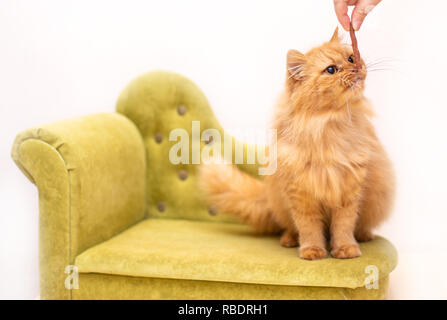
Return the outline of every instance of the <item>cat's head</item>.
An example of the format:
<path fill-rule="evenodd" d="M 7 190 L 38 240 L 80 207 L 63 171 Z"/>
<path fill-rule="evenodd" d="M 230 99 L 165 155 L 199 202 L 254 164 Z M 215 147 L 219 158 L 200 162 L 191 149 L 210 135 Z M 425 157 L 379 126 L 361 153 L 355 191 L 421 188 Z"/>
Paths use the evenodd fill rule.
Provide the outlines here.
<path fill-rule="evenodd" d="M 303 97 L 308 100 L 314 100 L 314 107 L 318 105 L 322 107 L 333 102 L 341 104 L 363 97 L 364 83 L 366 76 L 366 68 L 363 60 L 361 61 L 362 69 L 356 70 L 352 47 L 341 42 L 337 28 L 330 40 L 322 45 L 311 50 L 305 54 L 303 54 L 296 50 L 290 50 L 287 54 L 287 86 L 291 89 L 293 94 Z"/>

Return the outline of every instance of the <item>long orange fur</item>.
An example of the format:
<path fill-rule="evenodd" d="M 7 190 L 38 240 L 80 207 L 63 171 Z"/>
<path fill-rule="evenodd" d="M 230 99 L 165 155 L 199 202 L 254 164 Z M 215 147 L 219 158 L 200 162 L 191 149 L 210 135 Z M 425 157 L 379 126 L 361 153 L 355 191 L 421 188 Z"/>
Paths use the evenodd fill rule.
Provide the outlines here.
<path fill-rule="evenodd" d="M 394 191 L 394 178 L 392 166 L 379 140 L 369 119 L 372 113 L 363 94 L 366 71 L 365 63 L 361 60 L 361 69 L 355 68 L 355 63 L 349 62 L 348 58 L 353 55 L 352 48 L 341 43 L 337 28 L 330 41 L 304 54 L 292 49 L 287 54 L 287 78 L 284 92 L 276 108 L 274 123 L 278 136 L 278 146 L 277 171 L 263 180 L 256 179 L 240 171 L 232 165 L 207 164 L 201 166 L 199 182 L 209 202 L 221 211 L 238 217 L 243 221 L 254 226 L 261 233 L 282 233 L 280 244 L 288 247 L 299 246 L 299 257 L 306 259 L 321 259 L 327 256 L 328 239 L 332 257 L 338 258 L 353 258 L 362 255 L 357 242 L 373 240 L 373 230 L 390 214 Z M 338 70 L 332 75 L 325 70 L 329 66 L 335 66 Z"/>

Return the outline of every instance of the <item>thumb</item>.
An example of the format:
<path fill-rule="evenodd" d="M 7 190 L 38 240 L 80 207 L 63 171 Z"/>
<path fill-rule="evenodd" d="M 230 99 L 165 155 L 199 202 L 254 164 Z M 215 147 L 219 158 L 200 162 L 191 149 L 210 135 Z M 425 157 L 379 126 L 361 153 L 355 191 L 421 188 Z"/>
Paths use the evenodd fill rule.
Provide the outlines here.
<path fill-rule="evenodd" d="M 381 2 L 381 0 L 359 0 L 352 13 L 352 19 L 353 28 L 357 31 L 359 30 L 365 18 L 375 7 L 375 6 Z"/>

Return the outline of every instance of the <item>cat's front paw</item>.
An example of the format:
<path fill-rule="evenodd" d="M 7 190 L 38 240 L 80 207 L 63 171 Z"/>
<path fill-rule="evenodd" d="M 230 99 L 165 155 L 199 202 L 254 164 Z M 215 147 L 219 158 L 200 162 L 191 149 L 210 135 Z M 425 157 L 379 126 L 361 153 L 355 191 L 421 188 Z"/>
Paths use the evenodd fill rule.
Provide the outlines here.
<path fill-rule="evenodd" d="M 327 257 L 327 251 L 323 248 L 316 246 L 309 246 L 311 247 L 307 247 L 301 248 L 299 250 L 299 254 L 300 258 L 308 260 L 314 260 L 323 259 Z"/>
<path fill-rule="evenodd" d="M 353 258 L 361 256 L 361 251 L 358 245 L 356 244 L 348 244 L 350 245 L 345 245 L 338 247 L 332 249 L 331 253 L 332 257 L 340 259 L 344 259 Z"/>

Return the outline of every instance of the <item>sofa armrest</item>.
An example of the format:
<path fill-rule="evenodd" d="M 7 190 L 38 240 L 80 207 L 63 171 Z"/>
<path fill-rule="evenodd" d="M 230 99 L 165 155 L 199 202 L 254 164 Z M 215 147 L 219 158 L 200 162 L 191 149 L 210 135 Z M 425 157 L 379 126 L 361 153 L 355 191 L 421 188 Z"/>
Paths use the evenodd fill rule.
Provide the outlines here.
<path fill-rule="evenodd" d="M 145 151 L 141 135 L 133 123 L 124 116 L 114 113 L 104 113 L 50 124 L 27 130 L 17 136 L 12 151 L 12 157 L 21 170 L 38 187 L 39 201 L 39 254 L 41 298 L 66 299 L 71 297 L 71 291 L 66 289 L 64 283 L 67 276 L 64 272 L 67 266 L 73 264 L 76 256 L 86 249 L 108 239 L 144 218 L 146 205 L 146 174 Z"/>

